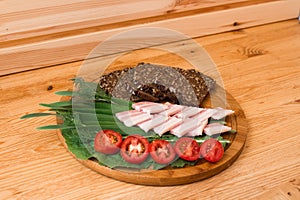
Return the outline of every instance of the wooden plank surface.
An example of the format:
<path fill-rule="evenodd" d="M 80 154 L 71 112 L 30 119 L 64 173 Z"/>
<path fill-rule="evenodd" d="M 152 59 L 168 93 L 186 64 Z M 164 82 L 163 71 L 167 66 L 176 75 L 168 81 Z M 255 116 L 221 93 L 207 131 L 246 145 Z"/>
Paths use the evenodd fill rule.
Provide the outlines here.
<path fill-rule="evenodd" d="M 18 120 L 25 113 L 35 112 L 44 110 L 37 103 L 58 101 L 60 97 L 53 94 L 54 91 L 67 89 L 71 87 L 70 79 L 76 75 L 81 63 L 77 62 L 0 77 L 0 110 L 1 114 L 0 145 L 0 198 L 5 199 L 131 199 L 199 199 L 246 199 L 255 198 L 262 195 L 267 195 L 265 199 L 278 198 L 278 186 L 285 197 L 291 199 L 299 193 L 299 180 L 300 162 L 299 158 L 300 138 L 298 129 L 300 121 L 299 104 L 300 100 L 300 58 L 298 52 L 300 45 L 300 31 L 297 19 L 289 21 L 204 37 L 195 40 L 202 44 L 216 63 L 221 74 L 227 91 L 235 97 L 245 112 L 249 125 L 249 132 L 245 148 L 238 160 L 226 170 L 216 176 L 203 181 L 187 185 L 168 187 L 154 187 L 129 184 L 110 179 L 96 173 L 80 164 L 68 154 L 58 139 L 55 131 L 36 131 L 35 127 L 48 124 L 55 123 L 55 118 L 40 118 L 28 120 Z M 168 56 L 161 53 L 151 55 L 145 54 L 138 58 L 147 61 L 156 60 L 156 63 L 173 63 L 181 66 L 180 60 L 168 61 Z"/>
<path fill-rule="evenodd" d="M 88 30 L 79 26 L 74 25 L 77 29 L 72 31 L 62 30 L 57 34 L 54 30 L 57 26 L 53 28 L 47 28 L 40 33 L 36 30 L 29 31 L 27 36 L 19 36 L 25 40 L 15 38 L 9 39 L 11 36 L 3 34 L 2 42 L 0 42 L 0 58 L 1 62 L 0 75 L 9 74 L 41 67 L 83 60 L 90 52 L 94 48 L 106 39 L 116 34 L 138 28 L 153 27 L 166 28 L 180 32 L 190 37 L 195 37 L 222 32 L 233 30 L 239 30 L 248 27 L 297 17 L 299 11 L 298 0 L 286 0 L 282 1 L 277 1 L 263 2 L 255 4 L 256 1 L 251 1 L 253 4 L 245 6 L 232 8 L 223 10 L 217 9 L 215 11 L 199 13 L 193 13 L 192 15 L 180 16 L 173 18 L 164 18 L 157 21 L 148 21 L 144 24 L 136 23 L 130 23 L 122 27 L 119 23 L 115 26 L 95 28 L 93 24 L 82 23 L 92 28 Z M 133 48 L 142 48 L 151 45 L 155 45 L 159 41 L 152 39 L 151 44 L 147 43 Z M 170 42 L 175 41 L 174 38 L 166 38 L 164 42 Z M 5 23 L 2 23 L 2 32 L 7 32 L 5 28 Z M 274 12 L 264 12 L 271 9 Z M 42 37 L 34 35 L 39 33 Z M 119 52 L 115 48 L 114 53 Z M 63 29 L 68 26 L 62 25 Z M 181 1 L 185 3 L 190 1 Z M 191 1 L 192 6 L 194 1 Z"/>
<path fill-rule="evenodd" d="M 5 0 L 0 2 L 0 9 L 1 29 L 0 42 L 7 42 L 11 45 L 13 40 L 18 40 L 52 34 L 75 30 L 72 34 L 76 34 L 78 30 L 90 28 L 84 32 L 93 32 L 97 30 L 111 29 L 112 25 L 117 23 L 117 27 L 127 26 L 129 21 L 131 25 L 160 20 L 175 18 L 179 16 L 186 16 L 198 13 L 203 13 L 211 11 L 240 7 L 261 3 L 269 2 L 271 0 L 224 0 L 220 1 L 190 0 L 166 0 L 162 1 L 158 0 L 146 0 L 142 1 L 136 0 L 119 0 L 115 1 L 107 0 L 102 1 L 90 0 L 71 0 L 63 1 L 53 0 L 55 1 L 42 2 L 38 0 L 27 0 L 26 3 L 18 4 L 16 0 Z"/>
<path fill-rule="evenodd" d="M 300 187 L 300 177 L 296 178 L 298 179 L 292 179 L 286 183 L 280 185 L 262 194 L 255 198 L 255 199 L 260 200 L 268 199 L 281 200 L 296 200 L 300 199 L 300 191 L 299 193 Z"/>

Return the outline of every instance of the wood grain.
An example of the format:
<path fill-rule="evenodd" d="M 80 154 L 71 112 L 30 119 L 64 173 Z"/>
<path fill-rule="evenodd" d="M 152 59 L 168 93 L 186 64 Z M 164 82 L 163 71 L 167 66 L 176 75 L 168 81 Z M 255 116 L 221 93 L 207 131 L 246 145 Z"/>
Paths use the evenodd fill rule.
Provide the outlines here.
<path fill-rule="evenodd" d="M 289 191 L 293 196 L 285 195 L 289 200 L 298 194 L 297 184 L 289 181 L 299 180 L 300 162 L 299 157 L 300 139 L 299 133 L 300 115 L 299 111 L 300 87 L 300 59 L 299 55 L 300 43 L 300 31 L 297 19 L 283 22 L 198 38 L 196 39 L 208 52 L 216 64 L 221 75 L 226 89 L 238 102 L 245 113 L 249 127 L 249 131 L 244 149 L 238 160 L 226 170 L 208 179 L 187 185 L 158 187 L 135 185 L 114 180 L 101 175 L 85 167 L 68 154 L 57 137 L 56 131 L 38 131 L 34 128 L 41 125 L 56 124 L 56 119 L 51 117 L 22 120 L 18 118 L 27 113 L 37 112 L 45 110 L 37 104 L 59 101 L 60 97 L 53 94 L 54 91 L 65 90 L 72 87 L 72 82 L 67 81 L 76 75 L 82 62 L 71 63 L 0 77 L 0 165 L 0 199 L 133 199 L 205 199 L 244 199 L 259 198 L 262 194 L 272 193 L 273 197 L 260 199 L 279 198 L 283 195 L 277 193 L 279 187 L 286 195 Z M 139 58 L 154 58 L 157 63 L 165 61 L 167 57 L 163 54 L 157 53 L 153 55 L 145 54 Z M 263 55 L 249 56 L 244 49 L 260 49 Z M 181 66 L 182 60 L 172 60 L 176 65 Z M 47 90 L 51 84 L 53 90 Z"/>
<path fill-rule="evenodd" d="M 182 33 L 190 37 L 196 37 L 211 34 L 234 30 L 240 30 L 244 28 L 267 23 L 294 18 L 298 17 L 298 0 L 285 0 L 281 1 L 262 2 L 256 5 L 254 0 L 250 5 L 233 8 L 223 10 L 218 9 L 212 12 L 196 13 L 192 15 L 182 16 L 170 19 L 162 19 L 157 21 L 153 21 L 143 23 L 131 24 L 122 27 L 118 24 L 110 27 L 106 31 L 103 27 L 97 28 L 92 28 L 88 31 L 84 29 L 80 29 L 69 32 L 62 32 L 58 34 L 52 34 L 51 31 L 54 28 L 48 28 L 40 33 L 45 36 L 36 39 L 29 36 L 38 32 L 38 31 L 29 32 L 27 37 L 23 35 L 24 41 L 13 40 L 9 40 L 8 36 L 3 36 L 6 41 L 0 42 L 0 58 L 1 62 L 0 75 L 3 75 L 48 66 L 52 66 L 58 64 L 84 60 L 90 52 L 94 48 L 106 39 L 116 34 L 139 28 L 155 27 L 171 29 Z M 133 49 L 143 48 L 155 45 L 159 42 L 173 42 L 177 39 L 165 37 L 164 41 L 153 38 L 150 43 L 138 43 Z M 119 49 L 112 49 L 107 53 L 117 53 Z M 267 10 L 275 11 L 276 15 L 272 12 L 264 12 Z M 63 28 L 68 27 L 63 24 Z M 75 24 L 75 28 L 80 26 Z M 138 42 L 141 38 L 136 38 Z M 7 31 L 3 30 L 4 34 Z M 86 23 L 83 22 L 85 27 Z M 90 26 L 96 26 L 92 24 Z"/>
<path fill-rule="evenodd" d="M 59 34 L 75 35 L 79 33 L 85 33 L 111 29 L 117 27 L 140 24 L 196 14 L 239 7 L 261 3 L 270 2 L 270 0 L 256 0 L 252 1 L 246 0 L 225 0 L 221 1 L 189 0 L 183 0 L 179 1 L 173 0 L 168 0 L 162 1 L 156 0 L 152 1 L 124 0 L 110 1 L 112 0 L 96 1 L 94 0 L 90 1 L 76 0 L 41 2 L 37 0 L 30 0 L 23 4 L 16 6 L 17 1 L 13 0 L 5 0 L 0 2 L 0 17 L 2 24 L 0 31 L 0 42 L 5 42 L 6 45 L 12 45 L 16 43 L 11 41 L 18 40 L 18 44 L 30 41 L 28 38 L 35 38 L 34 42 L 44 40 L 46 35 L 51 35 L 56 34 L 55 37 Z"/>
<path fill-rule="evenodd" d="M 300 177 L 299 177 L 295 179 L 292 179 L 286 183 L 280 185 L 276 187 L 271 190 L 264 193 L 256 198 L 254 198 L 259 200 L 268 199 L 273 199 L 292 200 L 296 200 L 300 199 Z"/>
<path fill-rule="evenodd" d="M 222 136 L 232 142 L 227 147 L 223 157 L 218 163 L 211 163 L 203 161 L 194 166 L 188 166 L 184 168 L 152 170 L 137 170 L 113 169 L 100 165 L 95 160 L 82 160 L 77 158 L 73 153 L 69 151 L 73 157 L 87 167 L 105 176 L 126 182 L 142 185 L 167 186 L 187 184 L 211 177 L 223 171 L 233 164 L 241 153 L 245 144 L 248 131 L 247 121 L 243 111 L 236 101 L 231 95 L 227 93 L 226 100 L 222 99 L 222 95 L 218 94 L 223 92 L 223 88 L 217 86 L 203 102 L 203 107 L 208 108 L 212 108 L 210 99 L 215 98 L 215 105 L 223 105 L 226 101 L 226 108 L 236 112 L 226 118 L 227 126 L 229 126 L 238 132 L 234 133 L 230 133 Z M 58 131 L 58 137 L 66 149 L 68 149 L 67 145 L 61 131 Z M 71 98 L 62 98 L 61 101 L 66 101 Z M 58 119 L 58 124 L 62 124 L 61 119 Z"/>

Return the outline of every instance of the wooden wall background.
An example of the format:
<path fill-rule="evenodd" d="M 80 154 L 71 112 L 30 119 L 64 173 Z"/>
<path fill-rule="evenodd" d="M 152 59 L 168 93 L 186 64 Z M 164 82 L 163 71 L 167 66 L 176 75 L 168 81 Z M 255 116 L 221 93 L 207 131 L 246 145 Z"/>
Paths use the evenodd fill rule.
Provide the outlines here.
<path fill-rule="evenodd" d="M 117 33 L 141 27 L 161 27 L 173 29 L 193 38 L 205 35 L 234 30 L 298 17 L 300 4 L 300 0 L 100 0 L 53 0 L 49 1 L 33 0 L 1 0 L 0 5 L 0 76 L 38 68 L 52 66 L 60 64 L 83 60 L 94 47 L 107 38 Z"/>

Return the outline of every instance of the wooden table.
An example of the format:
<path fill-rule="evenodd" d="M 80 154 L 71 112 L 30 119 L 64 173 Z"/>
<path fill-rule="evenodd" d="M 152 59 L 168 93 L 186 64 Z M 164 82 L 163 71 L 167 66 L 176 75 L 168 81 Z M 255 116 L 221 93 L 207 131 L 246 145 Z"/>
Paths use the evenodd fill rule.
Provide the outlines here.
<path fill-rule="evenodd" d="M 300 111 L 300 28 L 297 20 L 290 20 L 277 23 L 204 37 L 196 38 L 196 41 L 203 45 L 217 65 L 223 79 L 226 90 L 235 97 L 245 112 L 249 125 L 249 132 L 245 147 L 239 159 L 225 171 L 211 178 L 191 184 L 171 187 L 158 187 L 135 185 L 122 182 L 105 177 L 83 166 L 72 157 L 61 144 L 57 137 L 56 131 L 37 131 L 34 127 L 55 123 L 55 119 L 47 117 L 23 120 L 19 117 L 27 113 L 45 111 L 38 104 L 42 102 L 47 103 L 57 101 L 61 97 L 54 95 L 54 91 L 64 90 L 72 87 L 72 83 L 68 80 L 76 75 L 81 63 L 77 62 L 33 70 L 0 77 L 0 117 L 1 121 L 0 138 L 0 199 L 252 199 L 300 199 Z M 157 61 L 164 63 L 165 55 L 145 55 L 145 60 L 155 56 Z M 173 60 L 176 66 L 185 65 L 179 60 Z"/>

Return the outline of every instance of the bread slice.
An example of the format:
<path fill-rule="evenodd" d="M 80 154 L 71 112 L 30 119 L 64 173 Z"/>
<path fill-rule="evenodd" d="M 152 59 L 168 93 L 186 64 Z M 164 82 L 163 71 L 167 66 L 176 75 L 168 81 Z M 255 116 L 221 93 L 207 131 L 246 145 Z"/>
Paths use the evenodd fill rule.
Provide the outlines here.
<path fill-rule="evenodd" d="M 136 67 L 119 70 L 104 75 L 100 77 L 99 86 L 112 96 L 129 100 L 136 102 L 141 101 L 163 102 L 167 102 L 184 105 L 193 106 L 200 106 L 207 95 L 215 86 L 215 82 L 213 79 L 194 69 L 185 70 L 180 68 L 144 63 L 140 63 Z"/>

